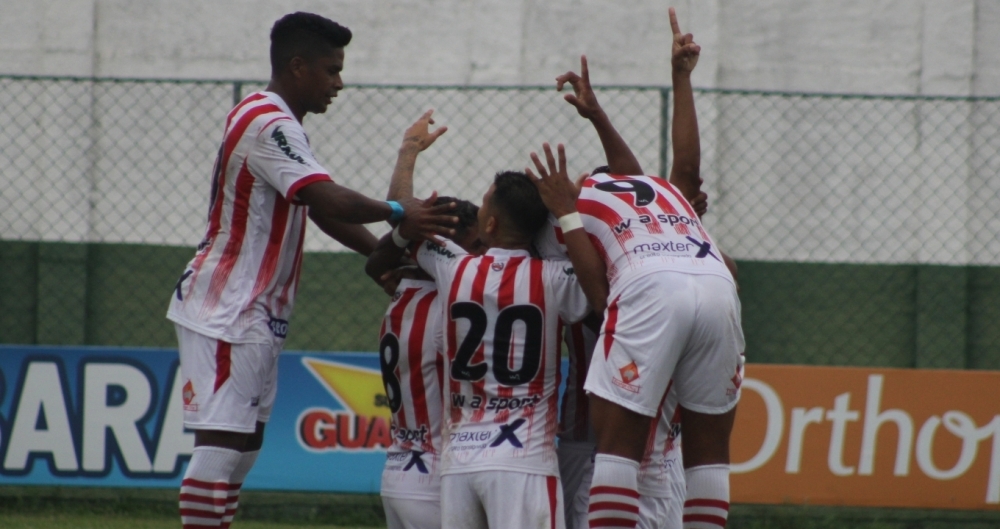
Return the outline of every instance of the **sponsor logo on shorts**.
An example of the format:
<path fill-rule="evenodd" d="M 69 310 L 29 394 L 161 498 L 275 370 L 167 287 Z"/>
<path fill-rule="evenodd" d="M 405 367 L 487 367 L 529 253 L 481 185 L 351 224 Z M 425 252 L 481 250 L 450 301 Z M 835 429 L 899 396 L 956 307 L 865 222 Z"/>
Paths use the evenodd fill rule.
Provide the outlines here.
<path fill-rule="evenodd" d="M 617 386 L 621 388 L 637 394 L 642 386 L 632 384 L 632 382 L 640 378 L 638 367 L 633 361 L 618 369 L 622 379 L 612 376 L 612 382 Z"/>
<path fill-rule="evenodd" d="M 732 385 L 733 383 L 733 388 L 728 388 L 726 392 L 728 396 L 735 396 L 739 390 L 742 384 L 743 376 L 739 364 L 737 364 L 736 368 L 735 373 L 731 379 Z"/>
<path fill-rule="evenodd" d="M 258 395 L 257 397 L 253 397 L 251 400 L 251 407 L 255 407 L 259 406 L 260 397 Z"/>
<path fill-rule="evenodd" d="M 273 334 L 277 337 L 282 339 L 286 338 L 288 330 L 288 321 L 276 318 L 271 316 L 268 323 L 268 326 Z"/>
<path fill-rule="evenodd" d="M 194 391 L 192 380 L 188 380 L 182 389 L 183 409 L 186 411 L 190 411 L 194 412 L 198 411 L 198 405 L 194 401 L 196 394 Z"/>

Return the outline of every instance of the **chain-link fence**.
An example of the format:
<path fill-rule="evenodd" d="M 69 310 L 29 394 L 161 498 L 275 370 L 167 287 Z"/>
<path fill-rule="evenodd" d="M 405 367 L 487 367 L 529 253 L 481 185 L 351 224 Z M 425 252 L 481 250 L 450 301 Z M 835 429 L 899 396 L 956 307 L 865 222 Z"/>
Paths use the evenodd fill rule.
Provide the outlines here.
<path fill-rule="evenodd" d="M 696 95 L 702 140 L 702 173 L 711 203 L 705 222 L 722 248 L 738 259 L 748 359 L 759 362 L 936 367 L 1000 368 L 1000 99 L 842 96 L 699 90 Z M 0 343 L 173 346 L 173 328 L 164 318 L 169 293 L 204 231 L 210 175 L 226 113 L 240 97 L 263 86 L 253 82 L 184 82 L 0 77 L 0 315 Z M 325 115 L 307 117 L 305 125 L 316 155 L 338 182 L 374 197 L 384 197 L 403 130 L 428 107 L 451 130 L 419 158 L 416 174 L 417 195 L 438 191 L 478 202 L 496 170 L 523 168 L 543 141 L 566 142 L 572 171 L 581 172 L 604 163 L 597 135 L 552 88 L 364 87 L 345 89 Z M 288 348 L 316 350 L 372 350 L 386 297 L 363 273 L 363 261 L 311 228 Z M 670 90 L 655 88 L 600 88 L 597 95 L 648 172 L 663 174 L 669 166 Z"/>

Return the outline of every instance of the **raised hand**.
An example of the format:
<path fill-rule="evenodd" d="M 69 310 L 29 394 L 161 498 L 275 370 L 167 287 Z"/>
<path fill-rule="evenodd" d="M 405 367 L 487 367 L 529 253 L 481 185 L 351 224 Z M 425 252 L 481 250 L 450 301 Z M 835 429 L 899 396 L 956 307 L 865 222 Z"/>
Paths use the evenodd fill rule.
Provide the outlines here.
<path fill-rule="evenodd" d="M 707 212 L 708 208 L 708 195 L 703 191 L 699 191 L 697 195 L 693 199 L 691 202 L 692 207 L 699 218 L 703 217 L 703 215 Z"/>
<path fill-rule="evenodd" d="M 443 244 L 436 236 L 454 236 L 454 226 L 458 223 L 458 218 L 447 213 L 456 207 L 454 202 L 435 206 L 434 203 L 438 197 L 436 192 L 426 199 L 408 198 L 398 200 L 404 209 L 404 216 L 399 226 L 399 234 L 404 238 L 412 240 L 419 239 L 428 239 Z"/>
<path fill-rule="evenodd" d="M 432 117 L 434 110 L 430 109 L 425 113 L 405 131 L 404 136 L 403 145 L 415 147 L 419 151 L 423 151 L 435 142 L 437 138 L 444 134 L 448 130 L 447 126 L 443 126 L 433 131 L 429 131 L 429 126 L 435 123 Z"/>
<path fill-rule="evenodd" d="M 533 180 L 540 193 L 542 199 L 549 211 L 558 218 L 576 211 L 576 200 L 579 194 L 579 188 L 570 180 L 566 171 L 566 158 L 564 144 L 557 144 L 558 164 L 548 143 L 543 143 L 543 150 L 546 158 L 547 166 L 543 165 L 537 153 L 532 152 L 530 156 L 538 173 L 538 177 L 529 167 L 525 171 Z"/>
<path fill-rule="evenodd" d="M 669 7 L 669 14 L 670 22 L 673 34 L 673 38 L 671 62 L 674 73 L 691 73 L 697 64 L 700 53 L 700 46 L 694 43 L 693 34 L 683 34 L 679 27 L 675 10 L 673 7 Z"/>
<path fill-rule="evenodd" d="M 587 119 L 593 119 L 602 112 L 601 108 L 590 84 L 589 73 L 586 56 L 584 54 L 581 58 L 581 72 L 579 75 L 572 71 L 567 72 L 561 75 L 556 78 L 557 83 L 556 87 L 557 91 L 561 91 L 566 83 L 570 83 L 575 93 L 564 95 L 564 99 L 575 107 L 580 115 Z"/>

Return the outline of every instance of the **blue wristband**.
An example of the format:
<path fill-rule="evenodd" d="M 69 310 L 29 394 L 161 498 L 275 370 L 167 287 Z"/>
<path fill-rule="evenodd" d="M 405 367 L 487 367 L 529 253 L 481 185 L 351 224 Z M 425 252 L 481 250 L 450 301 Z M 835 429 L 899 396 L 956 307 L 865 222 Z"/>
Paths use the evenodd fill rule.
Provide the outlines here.
<path fill-rule="evenodd" d="M 403 219 L 405 213 L 403 208 L 399 202 L 395 201 L 385 201 L 391 207 L 392 211 L 388 221 L 393 222 L 399 221 Z"/>

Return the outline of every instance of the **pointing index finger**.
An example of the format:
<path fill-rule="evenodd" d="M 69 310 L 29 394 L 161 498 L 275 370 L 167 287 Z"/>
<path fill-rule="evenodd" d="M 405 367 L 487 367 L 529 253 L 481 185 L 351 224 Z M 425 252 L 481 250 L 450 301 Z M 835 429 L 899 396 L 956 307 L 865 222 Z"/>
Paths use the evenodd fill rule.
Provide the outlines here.
<path fill-rule="evenodd" d="M 581 77 L 588 86 L 590 83 L 589 72 L 586 55 L 581 55 Z"/>
<path fill-rule="evenodd" d="M 669 17 L 672 30 L 674 35 L 678 35 L 681 34 L 681 30 L 680 30 L 677 18 L 675 9 L 671 6 L 668 11 L 669 11 Z"/>

